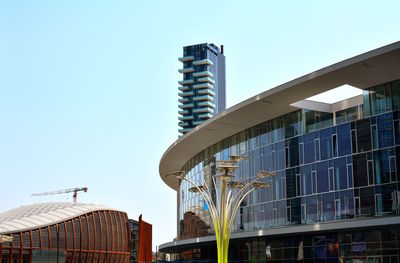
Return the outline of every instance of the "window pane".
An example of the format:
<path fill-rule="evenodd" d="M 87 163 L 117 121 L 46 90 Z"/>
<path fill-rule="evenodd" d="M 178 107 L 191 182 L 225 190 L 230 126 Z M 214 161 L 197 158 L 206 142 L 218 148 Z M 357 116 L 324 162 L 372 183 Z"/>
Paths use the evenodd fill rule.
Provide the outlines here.
<path fill-rule="evenodd" d="M 371 150 L 371 140 L 370 125 L 370 121 L 369 119 L 365 119 L 356 122 L 357 132 L 357 147 L 359 152 L 367 151 Z"/>
<path fill-rule="evenodd" d="M 317 189 L 318 193 L 326 192 L 329 191 L 329 187 L 328 170 L 328 163 L 326 160 L 325 162 L 317 163 Z"/>
<path fill-rule="evenodd" d="M 353 175 L 354 185 L 356 187 L 367 186 L 368 184 L 367 164 L 366 154 L 359 154 L 353 156 L 353 171 L 354 177 Z"/>

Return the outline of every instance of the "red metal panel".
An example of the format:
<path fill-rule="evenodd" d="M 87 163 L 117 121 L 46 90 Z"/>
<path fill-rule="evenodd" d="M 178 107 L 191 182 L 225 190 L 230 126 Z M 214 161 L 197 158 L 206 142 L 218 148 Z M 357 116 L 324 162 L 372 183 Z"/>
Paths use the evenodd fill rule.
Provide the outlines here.
<path fill-rule="evenodd" d="M 123 249 L 123 230 L 121 224 L 121 214 L 120 212 L 116 212 L 116 217 L 119 224 L 118 223 L 119 229 L 119 240 L 118 251 L 124 252 Z M 122 262 L 123 258 L 123 255 L 120 254 L 119 257 L 119 262 Z"/>
<path fill-rule="evenodd" d="M 65 263 L 67 263 L 68 253 L 68 238 L 67 227 L 67 223 L 68 222 L 64 221 L 64 225 L 65 239 L 65 252 L 66 254 L 65 259 Z"/>
<path fill-rule="evenodd" d="M 86 257 L 85 262 L 88 263 L 90 250 L 90 230 L 89 225 L 88 214 L 86 214 L 85 217 L 86 217 L 87 233 L 87 252 L 88 250 Z"/>
<path fill-rule="evenodd" d="M 83 255 L 82 251 L 83 253 L 82 248 L 83 248 L 82 244 L 83 242 L 82 223 L 81 216 L 79 216 L 80 232 L 80 254 L 79 259 L 81 260 L 79 260 L 81 263 L 82 259 L 82 253 Z"/>
<path fill-rule="evenodd" d="M 124 214 L 124 218 L 125 222 L 124 223 L 125 231 L 127 232 L 127 236 L 126 249 L 125 251 L 129 252 L 128 256 L 125 256 L 125 261 L 128 262 L 129 262 L 130 256 L 130 247 L 131 237 L 131 233 L 130 229 L 129 222 L 127 214 Z"/>
<path fill-rule="evenodd" d="M 72 259 L 72 263 L 74 262 L 76 249 L 75 244 L 76 237 L 75 236 L 75 225 L 73 219 L 71 219 L 71 221 L 73 232 L 73 248 Z"/>
<path fill-rule="evenodd" d="M 109 230 L 109 226 L 107 216 L 107 211 L 103 211 L 104 213 L 105 220 L 106 232 L 106 249 L 105 262 L 107 262 L 107 257 L 109 249 L 108 246 L 108 239 L 110 239 L 109 235 L 110 231 Z"/>
<path fill-rule="evenodd" d="M 100 247 L 100 251 L 103 251 L 103 246 L 102 248 L 103 242 L 103 229 L 102 224 L 101 213 L 103 213 L 102 211 L 98 211 L 100 226 L 100 244 L 99 249 Z"/>
<path fill-rule="evenodd" d="M 96 232 L 97 228 L 96 230 L 95 212 L 92 212 L 93 229 L 94 233 L 93 232 L 94 236 L 93 247 L 93 251 L 96 251 L 96 240 L 98 239 Z M 94 262 L 95 258 L 95 256 L 96 252 L 94 254 L 93 252 L 92 262 Z"/>
<path fill-rule="evenodd" d="M 23 237 L 22 232 L 18 233 L 20 234 L 20 257 L 19 261 L 22 262 L 23 254 Z"/>
<path fill-rule="evenodd" d="M 139 238 L 138 255 L 138 262 L 151 263 L 152 261 L 152 225 L 142 220 L 142 216 L 140 214 L 139 221 L 139 235 L 138 240 Z"/>
<path fill-rule="evenodd" d="M 39 242 L 40 240 L 39 245 L 39 249 L 42 249 L 42 239 L 41 228 L 37 229 L 39 230 Z"/>
<path fill-rule="evenodd" d="M 131 233 L 129 225 L 129 220 L 127 214 L 125 214 L 125 222 L 127 229 L 126 228 L 128 235 L 128 241 L 126 245 L 126 251 L 130 252 L 130 244 L 131 240 L 132 236 L 131 238 Z"/>
<path fill-rule="evenodd" d="M 32 230 L 28 231 L 30 232 L 30 249 L 29 262 L 32 262 L 33 246 L 33 241 Z M 0 257 L 1 259 L 1 255 Z"/>
<path fill-rule="evenodd" d="M 129 252 L 130 255 L 130 251 L 131 253 L 129 245 L 130 239 L 130 233 L 131 231 L 126 228 L 130 226 L 129 225 L 128 218 L 125 213 L 122 213 L 121 221 L 122 227 L 122 228 L 124 231 L 124 237 L 123 237 L 125 240 L 124 244 L 123 251 L 128 252 Z M 125 255 L 123 262 L 127 261 L 126 260 L 126 257 Z"/>
<path fill-rule="evenodd" d="M 10 242 L 10 249 L 9 262 L 12 262 L 13 252 L 13 242 Z"/>
<path fill-rule="evenodd" d="M 130 252 L 130 248 L 131 234 L 129 223 L 129 220 L 127 214 L 124 215 L 125 219 L 125 226 L 128 236 L 127 234 L 128 238 L 128 241 L 126 245 L 126 251 Z"/>
<path fill-rule="evenodd" d="M 112 214 L 114 218 L 115 226 L 115 228 L 116 232 L 115 230 L 116 235 L 115 240 L 116 238 L 116 249 L 115 247 L 114 251 L 120 251 L 119 246 L 119 225 L 117 219 L 116 212 L 114 211 L 112 211 Z M 115 254 L 115 261 L 113 262 L 118 262 L 119 256 L 119 254 Z"/>
<path fill-rule="evenodd" d="M 2 245 L 0 242 L 0 263 L 2 263 Z"/>
<path fill-rule="evenodd" d="M 51 237 L 50 226 L 47 226 L 48 238 L 48 248 L 51 249 Z"/>
<path fill-rule="evenodd" d="M 111 222 L 111 236 L 112 234 L 111 248 L 112 254 L 110 262 L 113 262 L 114 260 L 114 256 L 113 258 L 114 252 L 114 226 L 111 214 L 111 211 L 108 211 L 110 220 Z"/>

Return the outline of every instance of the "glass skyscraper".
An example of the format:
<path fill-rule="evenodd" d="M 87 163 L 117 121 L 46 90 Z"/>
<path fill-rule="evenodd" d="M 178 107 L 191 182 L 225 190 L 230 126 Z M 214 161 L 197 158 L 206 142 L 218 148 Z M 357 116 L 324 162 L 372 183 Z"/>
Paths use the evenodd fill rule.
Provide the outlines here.
<path fill-rule="evenodd" d="M 244 199 L 234 221 L 230 244 L 229 261 L 234 262 L 400 262 L 400 41 L 332 65 L 266 91 L 235 106 L 198 129 L 188 137 L 183 136 L 166 151 L 160 162 L 160 174 L 165 183 L 177 191 L 177 237 L 175 241 L 160 246 L 160 251 L 179 253 L 181 260 L 216 260 L 216 253 L 214 231 L 206 206 L 199 193 L 189 192 L 191 185 L 167 175 L 172 172 L 182 170 L 190 180 L 213 185 L 212 176 L 216 175 L 217 160 L 226 160 L 232 155 L 249 156 L 248 160 L 240 162 L 234 174 L 235 180 L 246 182 L 256 177 L 258 170 L 274 172 L 277 176 L 261 179 L 271 185 L 270 189 L 258 189 Z M 362 89 L 361 95 L 330 104 L 311 101 L 307 98 L 346 84 Z"/>
<path fill-rule="evenodd" d="M 204 43 L 190 46 L 183 47 L 183 57 L 178 58 L 184 66 L 178 71 L 183 74 L 183 80 L 179 80 L 179 111 L 178 124 L 180 133 L 185 134 L 193 128 L 202 123 L 208 119 L 221 112 L 225 109 L 225 57 L 223 53 L 223 45 L 220 49 L 213 44 Z"/>

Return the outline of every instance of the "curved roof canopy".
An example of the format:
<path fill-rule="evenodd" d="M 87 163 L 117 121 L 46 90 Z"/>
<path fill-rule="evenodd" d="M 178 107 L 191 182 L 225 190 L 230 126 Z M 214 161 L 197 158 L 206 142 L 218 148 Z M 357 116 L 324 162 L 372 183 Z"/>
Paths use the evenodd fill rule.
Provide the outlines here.
<path fill-rule="evenodd" d="M 167 175 L 180 170 L 193 157 L 208 147 L 232 135 L 263 122 L 299 109 L 292 105 L 305 99 L 340 86 L 347 84 L 357 88 L 363 89 L 400 78 L 400 41 L 348 59 L 324 68 L 288 82 L 250 98 L 224 111 L 194 128 L 172 144 L 166 151 L 162 157 L 159 166 L 159 172 L 162 179 L 167 185 L 176 190 L 179 186 L 179 180 L 173 176 Z"/>
<path fill-rule="evenodd" d="M 64 202 L 53 202 L 51 203 L 42 203 L 23 206 L 1 213 L 0 214 L 0 233 L 4 234 L 9 233 L 29 230 L 38 228 L 49 225 L 55 224 L 93 211 L 102 210 L 115 210 L 100 205 Z"/>

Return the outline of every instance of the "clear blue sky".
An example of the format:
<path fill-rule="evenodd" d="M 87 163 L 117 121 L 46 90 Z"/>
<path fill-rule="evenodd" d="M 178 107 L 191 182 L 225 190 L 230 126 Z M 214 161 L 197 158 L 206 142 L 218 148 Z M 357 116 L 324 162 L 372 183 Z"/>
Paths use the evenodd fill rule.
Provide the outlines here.
<path fill-rule="evenodd" d="M 161 1 L 5 1 L 0 1 L 0 174 L 1 178 L 0 211 L 35 202 L 72 200 L 72 195 L 30 197 L 30 193 L 75 187 L 88 186 L 89 192 L 78 196 L 78 201 L 102 204 L 125 210 L 131 218 L 137 218 L 141 212 L 144 219 L 153 224 L 153 247 L 172 240 L 176 235 L 176 193 L 163 183 L 158 174 L 159 159 L 167 148 L 177 137 L 178 81 L 181 77 L 177 70 L 182 66 L 176 58 L 182 55 L 182 46 L 196 43 L 209 42 L 224 46 L 227 60 L 227 103 L 228 107 L 277 85 L 360 53 L 400 40 L 399 1 Z"/>

